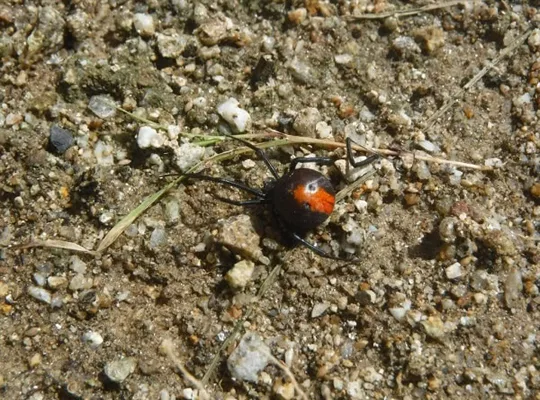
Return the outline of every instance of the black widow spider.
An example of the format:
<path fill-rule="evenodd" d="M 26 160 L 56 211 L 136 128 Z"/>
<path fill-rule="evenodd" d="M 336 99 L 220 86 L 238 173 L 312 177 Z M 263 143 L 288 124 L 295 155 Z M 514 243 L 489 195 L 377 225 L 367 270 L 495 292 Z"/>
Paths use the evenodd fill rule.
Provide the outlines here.
<path fill-rule="evenodd" d="M 254 198 L 242 201 L 237 201 L 216 196 L 220 200 L 229 204 L 240 206 L 268 204 L 282 229 L 284 234 L 288 235 L 294 242 L 302 244 L 320 256 L 338 261 L 352 261 L 332 256 L 304 239 L 307 233 L 323 223 L 333 211 L 336 193 L 329 179 L 321 173 L 315 170 L 306 168 L 295 168 L 300 163 L 313 163 L 321 165 L 333 165 L 337 158 L 332 157 L 299 157 L 292 160 L 288 172 L 280 176 L 263 151 L 248 141 L 231 135 L 225 135 L 230 138 L 239 141 L 254 151 L 267 167 L 273 177 L 262 189 L 253 188 L 239 182 L 226 178 L 209 176 L 201 173 L 189 173 L 183 174 L 186 178 L 210 181 L 230 186 L 242 190 L 255 196 Z M 352 154 L 352 139 L 346 138 L 347 159 L 353 167 L 361 167 L 369 164 L 381 156 L 376 153 L 360 161 L 355 161 Z"/>

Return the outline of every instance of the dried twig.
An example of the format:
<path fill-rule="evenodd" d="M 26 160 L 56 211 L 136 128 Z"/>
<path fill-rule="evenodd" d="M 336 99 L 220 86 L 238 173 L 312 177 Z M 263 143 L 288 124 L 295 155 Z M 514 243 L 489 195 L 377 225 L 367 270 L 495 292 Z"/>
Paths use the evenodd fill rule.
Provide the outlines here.
<path fill-rule="evenodd" d="M 200 381 L 187 370 L 183 364 L 178 358 L 175 351 L 173 342 L 169 339 L 164 339 L 160 346 L 160 351 L 169 358 L 176 368 L 178 368 L 183 375 L 192 385 L 198 389 L 201 400 L 211 399 L 209 395 L 201 381 Z"/>
<path fill-rule="evenodd" d="M 83 253 L 92 255 L 96 255 L 97 252 L 87 249 L 75 243 L 62 240 L 35 240 L 28 243 L 19 245 L 13 246 L 14 249 L 25 249 L 37 247 L 43 247 L 60 249 Z"/>
<path fill-rule="evenodd" d="M 405 17 L 436 10 L 440 9 L 447 8 L 460 4 L 475 3 L 480 3 L 480 0 L 454 0 L 436 4 L 428 5 L 417 8 L 401 10 L 397 10 L 380 13 L 368 13 L 360 15 L 346 17 L 346 19 L 354 21 L 359 20 L 368 20 L 383 19 L 389 17 Z"/>
<path fill-rule="evenodd" d="M 296 391 L 300 397 L 307 400 L 308 398 L 307 396 L 298 383 L 295 378 L 293 374 L 286 364 L 281 361 L 282 360 L 277 359 L 274 355 L 267 351 L 266 355 L 270 358 L 274 365 L 275 365 L 282 370 L 285 374 L 291 381 Z"/>

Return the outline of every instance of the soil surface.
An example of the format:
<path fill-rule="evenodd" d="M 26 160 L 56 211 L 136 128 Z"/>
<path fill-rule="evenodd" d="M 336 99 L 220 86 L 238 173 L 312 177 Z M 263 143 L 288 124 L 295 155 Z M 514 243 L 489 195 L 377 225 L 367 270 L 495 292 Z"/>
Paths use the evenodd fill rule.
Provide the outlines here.
<path fill-rule="evenodd" d="M 226 399 L 501 398 L 540 398 L 540 118 L 540 18 L 537 9 L 519 1 L 466 2 L 400 16 L 391 12 L 421 8 L 438 2 L 381 0 L 335 1 L 311 0 L 239 1 L 147 0 L 29 1 L 3 0 L 0 11 L 0 397 L 8 399 Z M 280 223 L 266 206 L 237 207 L 216 199 L 249 200 L 250 194 L 212 181 L 190 180 L 173 187 L 102 252 L 88 253 L 62 249 L 66 242 L 94 251 L 116 223 L 172 180 L 202 159 L 243 145 L 222 135 L 245 132 L 254 144 L 274 140 L 270 130 L 306 137 L 305 143 L 269 147 L 266 154 L 281 175 L 294 157 L 316 155 L 345 160 L 345 150 L 310 145 L 314 137 L 343 143 L 347 137 L 387 155 L 366 168 L 372 176 L 338 203 L 328 221 L 305 238 L 332 256 L 353 259 L 349 262 L 323 258 L 303 246 L 290 247 Z M 262 188 L 272 178 L 264 163 L 251 152 L 206 165 L 204 172 Z M 355 180 L 332 166 L 316 167 L 340 190 Z M 464 92 L 459 90 L 510 46 L 514 49 Z M 480 169 L 429 160 L 429 156 L 487 167 Z M 179 362 L 202 384 L 198 386 L 178 369 Z M 438 117 L 435 113 L 453 99 L 455 103 Z M 236 326 L 239 334 L 226 343 Z"/>

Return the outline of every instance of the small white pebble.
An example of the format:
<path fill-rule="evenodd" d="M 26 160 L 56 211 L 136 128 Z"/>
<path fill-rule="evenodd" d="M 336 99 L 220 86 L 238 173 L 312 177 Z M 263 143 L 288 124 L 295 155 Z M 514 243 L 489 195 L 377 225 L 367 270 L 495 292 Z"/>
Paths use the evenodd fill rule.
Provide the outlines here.
<path fill-rule="evenodd" d="M 148 126 L 142 126 L 139 130 L 137 137 L 137 142 L 138 146 L 142 149 L 151 148 L 159 148 L 163 146 L 164 142 L 164 138 L 154 129 Z"/>
<path fill-rule="evenodd" d="M 217 112 L 229 125 L 235 132 L 240 133 L 244 132 L 251 124 L 251 118 L 249 113 L 245 110 L 238 107 L 239 103 L 236 99 L 231 97 L 222 103 L 217 106 Z"/>
<path fill-rule="evenodd" d="M 250 282 L 254 269 L 254 263 L 250 261 L 246 260 L 242 260 L 234 265 L 226 274 L 225 277 L 226 281 L 234 288 L 242 288 L 246 286 Z"/>
<path fill-rule="evenodd" d="M 242 167 L 247 170 L 250 169 L 251 169 L 256 166 L 256 162 L 251 159 L 246 159 L 242 161 Z"/>
<path fill-rule="evenodd" d="M 149 37 L 153 36 L 155 32 L 155 28 L 153 19 L 151 15 L 147 14 L 139 13 L 134 14 L 134 25 L 135 29 L 140 36 L 145 37 Z"/>
<path fill-rule="evenodd" d="M 99 333 L 92 331 L 86 331 L 82 336 L 82 340 L 86 343 L 93 349 L 95 349 L 99 347 L 103 342 L 103 338 Z"/>
<path fill-rule="evenodd" d="M 458 262 L 456 262 L 445 269 L 445 272 L 448 279 L 456 279 L 462 276 L 463 273 L 461 268 L 461 264 Z"/>
<path fill-rule="evenodd" d="M 51 302 L 52 297 L 50 293 L 50 292 L 45 289 L 39 287 L 33 286 L 29 286 L 28 291 L 29 295 L 38 300 L 45 303 L 50 304 Z"/>
<path fill-rule="evenodd" d="M 334 58 L 336 64 L 341 65 L 350 64 L 353 60 L 353 56 L 349 54 L 338 54 L 340 55 L 335 55 Z"/>

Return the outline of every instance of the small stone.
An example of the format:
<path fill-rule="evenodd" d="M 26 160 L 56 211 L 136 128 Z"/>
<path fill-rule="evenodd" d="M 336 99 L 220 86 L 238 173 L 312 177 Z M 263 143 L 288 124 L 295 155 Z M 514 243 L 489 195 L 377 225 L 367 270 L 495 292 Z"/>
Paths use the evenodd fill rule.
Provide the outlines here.
<path fill-rule="evenodd" d="M 103 338 L 99 333 L 92 331 L 86 331 L 82 336 L 82 338 L 83 342 L 87 343 L 92 349 L 95 349 L 99 347 L 103 342 Z"/>
<path fill-rule="evenodd" d="M 99 220 L 103 225 L 108 226 L 112 225 L 112 224 L 114 221 L 115 213 L 112 211 L 105 211 L 99 216 Z"/>
<path fill-rule="evenodd" d="M 62 128 L 56 125 L 53 125 L 50 130 L 49 141 L 49 150 L 55 153 L 60 154 L 64 153 L 65 151 L 73 145 L 74 141 L 72 133 L 68 130 Z"/>
<path fill-rule="evenodd" d="M 446 277 L 451 280 L 459 278 L 462 276 L 462 272 L 461 265 L 458 261 L 445 269 Z"/>
<path fill-rule="evenodd" d="M 243 132 L 250 127 L 251 123 L 251 119 L 250 114 L 246 111 L 238 107 L 239 103 L 236 99 L 231 97 L 222 103 L 217 106 L 217 113 L 227 122 L 234 132 L 239 133 Z"/>
<path fill-rule="evenodd" d="M 407 313 L 411 308 L 411 301 L 409 300 L 404 300 L 401 305 L 400 307 L 393 307 L 389 309 L 389 310 L 391 314 L 395 319 L 399 321 L 403 321 L 404 320 Z"/>
<path fill-rule="evenodd" d="M 138 147 L 142 149 L 153 148 L 158 148 L 162 147 L 165 141 L 165 138 L 153 128 L 148 126 L 142 126 L 139 130 L 137 137 L 137 143 Z"/>
<path fill-rule="evenodd" d="M 116 115 L 116 105 L 113 98 L 109 95 L 97 95 L 91 97 L 89 102 L 88 107 L 95 115 L 103 119 L 111 118 Z"/>
<path fill-rule="evenodd" d="M 33 286 L 29 286 L 28 291 L 29 295 L 38 300 L 45 303 L 50 304 L 51 302 L 52 297 L 50 292 L 45 289 L 39 287 Z"/>
<path fill-rule="evenodd" d="M 424 150 L 427 152 L 432 153 L 436 153 L 440 152 L 440 147 L 430 141 L 426 140 L 422 140 L 418 142 L 418 146 L 419 146 Z"/>
<path fill-rule="evenodd" d="M 133 21 L 135 29 L 139 35 L 145 38 L 148 38 L 154 35 L 155 31 L 154 21 L 152 16 L 148 14 L 136 13 L 134 16 Z"/>
<path fill-rule="evenodd" d="M 335 55 L 334 58 L 335 63 L 339 65 L 344 65 L 351 64 L 353 60 L 353 56 L 350 54 L 338 54 L 340 55 Z"/>
<path fill-rule="evenodd" d="M 56 290 L 67 286 L 67 278 L 63 276 L 52 276 L 47 278 L 47 282 L 49 287 L 54 290 Z"/>
<path fill-rule="evenodd" d="M 309 107 L 300 111 L 296 117 L 293 124 L 293 129 L 300 135 L 310 137 L 315 137 L 316 131 L 316 125 L 321 121 L 321 117 L 320 113 L 317 108 Z"/>
<path fill-rule="evenodd" d="M 253 260 L 257 262 L 262 255 L 262 251 L 260 247 L 260 238 L 252 224 L 251 219 L 248 215 L 242 214 L 243 215 L 234 216 L 220 222 L 220 229 L 218 235 L 218 241 L 233 251 Z"/>
<path fill-rule="evenodd" d="M 188 43 L 187 36 L 181 35 L 173 31 L 167 34 L 158 33 L 156 37 L 157 41 L 158 48 L 162 56 L 166 58 L 173 58 L 175 59 L 181 56 L 185 49 Z"/>
<path fill-rule="evenodd" d="M 87 277 L 82 274 L 76 274 L 71 280 L 69 286 L 70 291 L 74 291 L 86 289 L 90 289 L 93 285 L 93 281 L 91 277 Z"/>
<path fill-rule="evenodd" d="M 110 145 L 101 140 L 98 140 L 95 145 L 94 150 L 94 155 L 96 158 L 98 164 L 104 166 L 110 166 L 114 164 L 113 149 L 112 145 Z"/>
<path fill-rule="evenodd" d="M 540 197 L 540 182 L 536 182 L 538 183 L 533 184 L 530 189 L 530 192 L 533 197 L 539 199 Z"/>
<path fill-rule="evenodd" d="M 251 159 L 246 159 L 242 161 L 242 167 L 247 170 L 254 168 L 256 165 L 255 161 Z"/>
<path fill-rule="evenodd" d="M 206 153 L 206 149 L 204 147 L 200 146 L 190 143 L 183 143 L 179 148 L 175 149 L 175 160 L 177 165 L 181 171 L 185 171 L 193 166 L 201 160 Z"/>
<path fill-rule="evenodd" d="M 246 286 L 250 282 L 255 266 L 253 262 L 246 260 L 242 260 L 234 265 L 225 275 L 225 279 L 231 287 L 236 288 L 242 288 Z"/>
<path fill-rule="evenodd" d="M 303 8 L 298 8 L 293 10 L 288 13 L 288 17 L 289 21 L 296 25 L 300 24 L 306 19 L 307 15 L 307 9 L 302 7 Z"/>
<path fill-rule="evenodd" d="M 392 41 L 392 48 L 394 52 L 398 55 L 403 58 L 407 58 L 417 54 L 421 53 L 421 49 L 412 37 L 406 36 L 400 36 Z"/>
<path fill-rule="evenodd" d="M 328 139 L 333 137 L 332 132 L 332 126 L 331 126 L 324 121 L 321 121 L 316 124 L 315 128 L 316 136 L 319 138 L 324 139 Z"/>
<path fill-rule="evenodd" d="M 487 296 L 482 293 L 475 293 L 473 296 L 475 302 L 479 305 L 483 305 L 487 303 Z"/>
<path fill-rule="evenodd" d="M 46 282 L 46 277 L 44 274 L 37 272 L 33 274 L 32 277 L 35 283 L 39 286 L 45 286 Z"/>
<path fill-rule="evenodd" d="M 18 196 L 14 198 L 14 203 L 15 207 L 19 208 L 20 209 L 24 208 L 24 201 L 22 197 L 20 196 Z"/>
<path fill-rule="evenodd" d="M 308 84 L 314 80 L 312 70 L 309 65 L 299 59 L 295 57 L 290 64 L 289 68 L 294 79 L 303 84 Z"/>
<path fill-rule="evenodd" d="M 137 362 L 135 358 L 129 357 L 120 360 L 112 361 L 106 364 L 104 368 L 104 372 L 109 380 L 116 383 L 120 383 L 124 381 L 128 376 L 134 372 L 136 368 Z"/>
<path fill-rule="evenodd" d="M 415 35 L 416 39 L 421 42 L 423 47 L 426 52 L 431 53 L 444 46 L 445 40 L 444 32 L 441 28 L 434 26 L 428 26 L 416 30 Z"/>
<path fill-rule="evenodd" d="M 164 202 L 164 208 L 165 208 L 164 212 L 166 220 L 170 223 L 174 223 L 178 222 L 180 215 L 180 205 L 178 201 L 176 199 L 172 198 L 167 198 Z"/>
<path fill-rule="evenodd" d="M 420 201 L 420 196 L 416 193 L 406 193 L 404 196 L 404 200 L 407 207 L 411 207 L 418 204 Z"/>
<path fill-rule="evenodd" d="M 520 297 L 523 290 L 523 286 L 522 275 L 520 271 L 516 269 L 511 270 L 506 279 L 504 287 L 504 296 L 505 302 L 507 307 L 512 308 L 517 307 L 517 301 Z"/>
<path fill-rule="evenodd" d="M 362 290 L 357 293 L 356 298 L 360 304 L 366 306 L 364 305 L 374 304 L 376 300 L 376 293 L 371 290 Z"/>
<path fill-rule="evenodd" d="M 317 318 L 323 315 L 330 306 L 331 304 L 327 302 L 323 302 L 321 303 L 317 303 L 313 308 L 311 314 L 311 318 Z"/>
<path fill-rule="evenodd" d="M 431 316 L 426 320 L 421 322 L 425 330 L 426 334 L 430 337 L 434 339 L 442 339 L 446 333 L 444 324 L 441 319 L 437 316 Z"/>
<path fill-rule="evenodd" d="M 197 395 L 196 391 L 191 388 L 186 388 L 182 390 L 182 398 L 186 400 L 195 400 L 197 399 Z"/>
<path fill-rule="evenodd" d="M 3 298 L 9 294 L 9 286 L 5 283 L 0 281 L 0 298 Z"/>
<path fill-rule="evenodd" d="M 159 248 L 167 244 L 168 238 L 165 229 L 159 227 L 155 229 L 154 229 L 150 237 L 149 244 L 148 242 L 148 247 L 152 250 L 158 249 Z"/>
<path fill-rule="evenodd" d="M 528 45 L 531 47 L 533 51 L 536 51 L 540 46 L 540 29 L 537 28 L 533 30 L 528 39 Z"/>
<path fill-rule="evenodd" d="M 267 365 L 270 361 L 270 349 L 256 333 L 252 332 L 247 332 L 242 338 L 236 349 L 232 352 L 227 361 L 228 370 L 235 379 L 253 382 L 258 382 L 258 375 Z"/>
<path fill-rule="evenodd" d="M 23 120 L 23 118 L 22 114 L 14 113 L 10 113 L 6 116 L 5 120 L 5 124 L 8 126 L 12 126 L 20 124 Z"/>
<path fill-rule="evenodd" d="M 69 268 L 73 271 L 77 273 L 84 274 L 86 271 L 86 263 L 85 263 L 76 255 L 74 255 L 70 257 L 70 264 Z"/>
<path fill-rule="evenodd" d="M 284 383 L 279 378 L 274 385 L 273 390 L 274 393 L 278 399 L 286 400 L 290 400 L 294 398 L 295 392 L 294 384 L 292 382 L 288 382 Z"/>
<path fill-rule="evenodd" d="M 30 367 L 30 368 L 34 368 L 41 364 L 42 362 L 42 358 L 41 354 L 37 353 L 34 354 L 34 355 L 29 358 L 28 363 Z"/>

